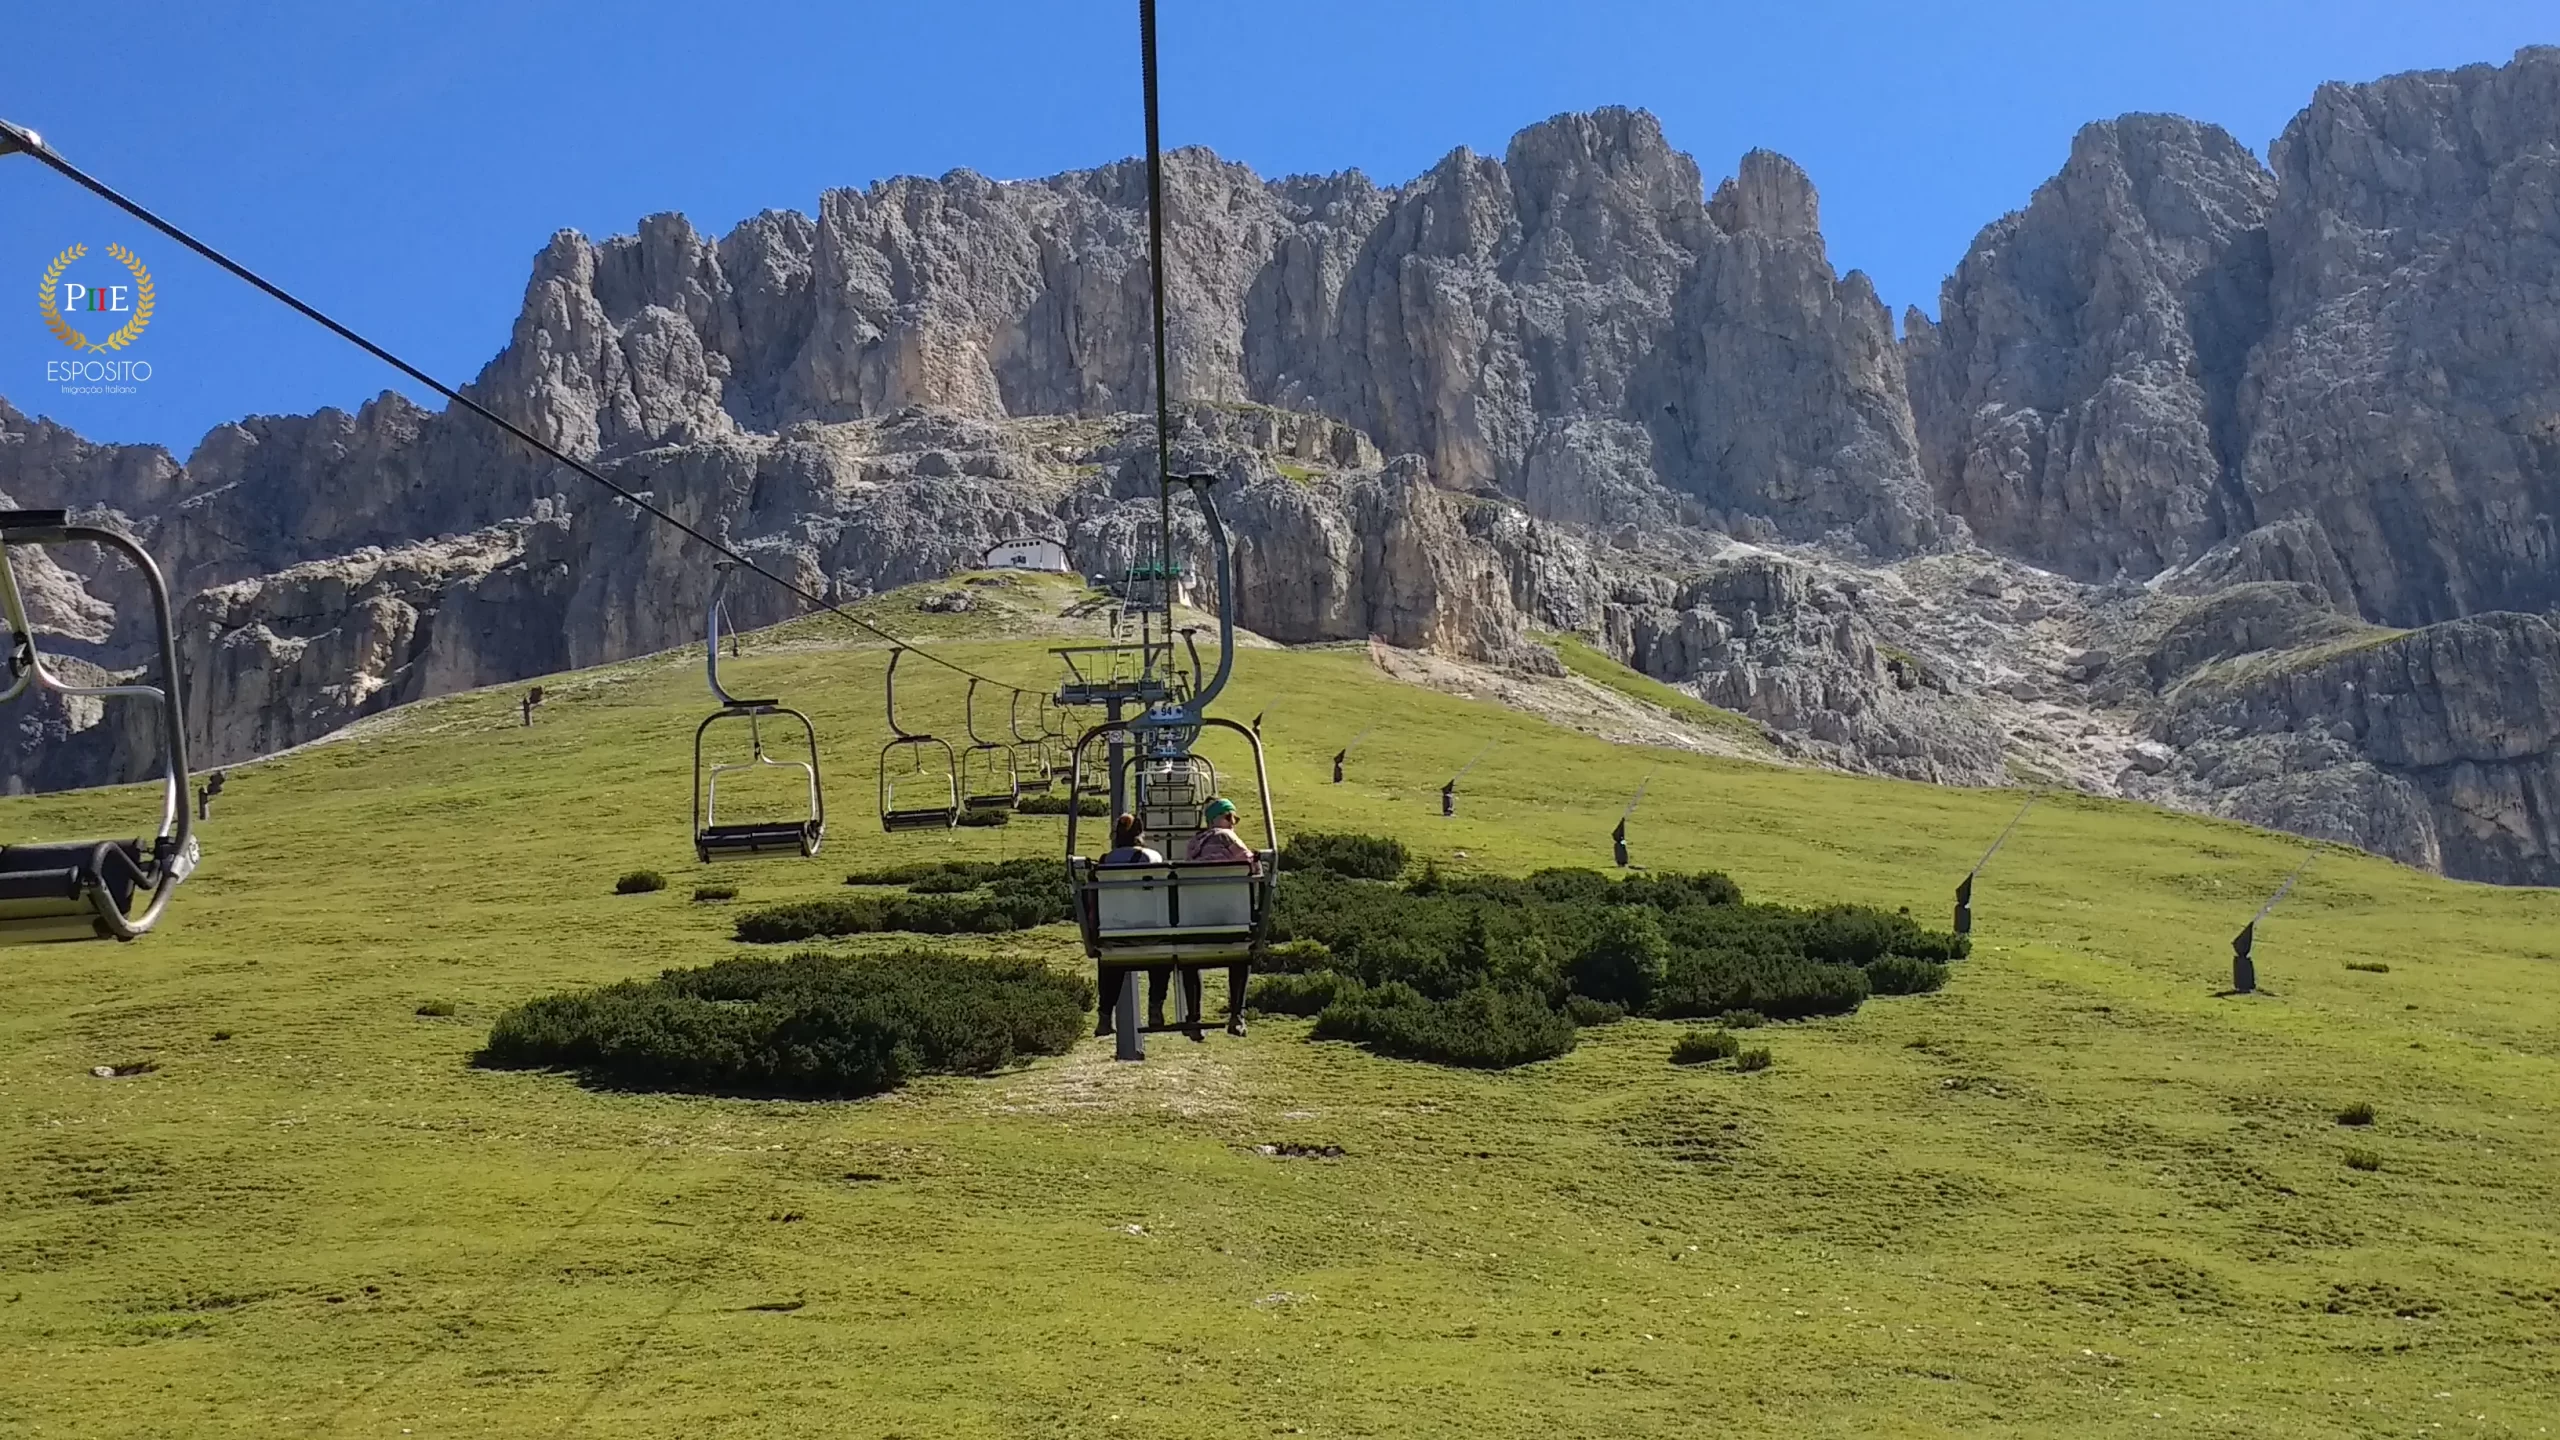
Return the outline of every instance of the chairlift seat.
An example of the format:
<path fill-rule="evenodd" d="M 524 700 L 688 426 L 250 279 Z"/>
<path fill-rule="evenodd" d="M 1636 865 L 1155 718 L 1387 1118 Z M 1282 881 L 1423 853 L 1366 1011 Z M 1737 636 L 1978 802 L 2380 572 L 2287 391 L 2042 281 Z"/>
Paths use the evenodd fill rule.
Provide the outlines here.
<path fill-rule="evenodd" d="M 1080 900 L 1079 915 L 1089 957 L 1110 962 L 1150 960 L 1200 963 L 1246 959 L 1251 953 L 1266 920 L 1273 856 L 1263 855 L 1260 866 L 1235 862 L 1167 862 L 1111 866 L 1078 858 L 1074 872 Z"/>
<path fill-rule="evenodd" d="M 885 831 L 896 832 L 926 829 L 949 829 L 957 824 L 958 812 L 948 807 L 937 807 L 932 809 L 894 810 L 882 812 L 882 823 Z"/>
<path fill-rule="evenodd" d="M 0 847 L 0 940 L 16 943 L 105 939 L 115 934 L 101 914 L 109 906 L 118 914 L 128 913 L 137 886 L 147 878 L 144 866 L 145 844 L 137 839 L 36 844 Z"/>
<path fill-rule="evenodd" d="M 697 835 L 697 852 L 701 862 L 789 855 L 807 857 L 818 855 L 823 841 L 823 828 L 818 821 L 799 822 L 754 822 L 710 825 Z"/>

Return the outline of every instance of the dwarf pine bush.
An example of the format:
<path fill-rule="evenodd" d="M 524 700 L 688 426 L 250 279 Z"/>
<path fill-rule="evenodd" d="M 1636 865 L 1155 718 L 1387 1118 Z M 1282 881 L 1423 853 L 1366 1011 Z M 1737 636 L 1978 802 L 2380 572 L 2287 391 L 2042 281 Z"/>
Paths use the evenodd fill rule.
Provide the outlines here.
<path fill-rule="evenodd" d="M 1726 1030 L 1692 1030 L 1684 1033 L 1675 1043 L 1669 1059 L 1676 1065 L 1698 1065 L 1736 1057 L 1741 1049 L 1738 1039 Z"/>
<path fill-rule="evenodd" d="M 1622 879 L 1589 869 L 1548 869 L 1523 877 L 1448 874 L 1430 862 L 1401 885 L 1352 880 L 1328 857 L 1370 853 L 1356 836 L 1307 837 L 1280 897 L 1262 969 L 1339 976 L 1346 986 L 1317 1013 L 1320 1036 L 1358 1040 L 1378 1052 L 1411 1056 L 1555 1053 L 1557 1031 L 1633 1013 L 1665 1018 L 1717 1017 L 1729 1028 L 1853 1012 L 1872 995 L 1922 993 L 1945 984 L 1948 964 L 1966 953 L 1964 938 L 1924 929 L 1910 915 L 1856 904 L 1809 908 L 1747 903 L 1728 876 L 1654 871 Z M 1312 988 L 1274 989 L 1271 997 L 1313 995 Z M 1533 1005 L 1548 1018 L 1535 1021 L 1520 1006 Z"/>
<path fill-rule="evenodd" d="M 1321 869 L 1348 879 L 1393 880 L 1399 877 L 1409 861 L 1405 845 L 1391 838 L 1323 832 L 1302 832 L 1291 836 L 1281 852 L 1280 861 L 1283 870 Z"/>
<path fill-rule="evenodd" d="M 1411 987 L 1393 982 L 1375 989 L 1347 987 L 1317 1016 L 1313 1039 L 1353 1041 L 1380 1055 L 1470 1068 L 1502 1069 L 1559 1056 L 1575 1048 L 1575 1024 L 1534 995 L 1479 987 L 1445 1000 L 1428 997 Z"/>
<path fill-rule="evenodd" d="M 1034 1055 L 1063 1053 L 1081 1033 L 1093 998 L 1090 983 L 1031 961 L 1003 961 L 918 950 L 884 956 L 848 957 L 809 953 L 778 959 L 750 957 L 664 972 L 660 977 L 539 998 L 503 1013 L 474 1062 L 488 1068 L 564 1070 L 604 1087 L 831 1099 L 877 1093 L 924 1073 L 985 1073 Z"/>

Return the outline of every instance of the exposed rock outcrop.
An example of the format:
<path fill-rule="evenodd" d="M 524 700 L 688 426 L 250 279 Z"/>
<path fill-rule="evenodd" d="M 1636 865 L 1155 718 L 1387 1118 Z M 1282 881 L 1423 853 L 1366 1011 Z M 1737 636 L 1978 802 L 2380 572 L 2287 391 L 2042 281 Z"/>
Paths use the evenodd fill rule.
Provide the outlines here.
<path fill-rule="evenodd" d="M 1915 311 L 1906 318 L 1913 404 L 1939 494 L 1985 544 L 2087 579 L 2153 574 L 2250 525 L 2238 473 L 2243 438 L 2237 400 L 2250 347 L 2265 330 L 2269 273 L 2266 221 L 2277 185 L 2247 150 L 2221 129 L 2170 116 L 2132 115 L 2081 130 L 2065 166 L 2024 209 L 1985 229 L 1945 287 L 1937 326 Z"/>
<path fill-rule="evenodd" d="M 1763 721 L 1793 750 L 1848 768 L 1944 783 L 1997 784 L 2006 780 L 2003 736 L 1982 705 L 1954 693 L 1945 673 L 1881 637 L 1863 605 L 1861 584 L 1784 556 L 1743 546 L 1680 584 L 1625 585 L 1607 613 L 1608 638 L 1639 670 L 1686 684 L 1709 702 Z"/>
<path fill-rule="evenodd" d="M 2410 626 L 2496 609 L 2532 611 L 2560 605 L 2560 327 L 2550 323 L 2560 265 L 2560 47 L 2521 50 L 2510 63 L 2323 86 L 2272 148 L 2272 175 L 2221 131 L 2171 117 L 2132 116 L 2084 130 L 2065 169 L 2025 209 L 1986 229 L 1943 292 L 1940 322 L 1911 317 L 1906 348 L 1923 451 L 1938 494 L 1986 543 L 2086 578 L 2150 575 L 2252 531 L 2283 524 L 2291 578 L 2319 579 L 2370 621 Z"/>
<path fill-rule="evenodd" d="M 1709 204 L 1695 163 L 1670 149 L 1649 114 L 1606 109 L 1531 126 L 1499 161 L 1460 150 L 1408 186 L 1382 190 L 1357 174 L 1268 182 L 1196 149 L 1167 157 L 1168 278 L 1173 384 L 1188 400 L 1247 401 L 1338 417 L 1389 453 L 1416 452 L 1439 485 L 1547 497 L 1562 518 L 1598 519 L 1564 475 L 1607 474 L 1619 496 L 1662 506 L 1676 493 L 1799 539 L 1839 532 L 1888 553 L 1931 542 L 1944 531 L 1919 466 L 1890 319 L 1864 278 L 1830 270 L 1810 181 L 1784 158 L 1754 151 Z M 916 403 L 981 417 L 1131 412 L 1149 404 L 1142 172 L 1128 163 L 1041 181 L 999 184 L 968 173 L 828 193 L 816 218 L 762 215 L 713 244 L 671 215 L 599 246 L 564 233 L 540 256 L 514 340 L 479 382 L 514 417 L 574 454 L 609 455 L 736 432 L 867 419 Z"/>
<path fill-rule="evenodd" d="M 2510 884 L 2560 885 L 2560 629 L 2540 616 L 2494 612 L 2409 632 L 2274 652 L 2205 670 L 2164 696 L 2154 732 L 2177 750 L 2177 761 L 2156 783 L 2165 794 L 2203 789 L 2220 813 L 2362 847 L 2459 877 Z"/>
<path fill-rule="evenodd" d="M 2521 51 L 2510 65 L 2399 75 L 2366 85 L 2324 85 L 2276 143 L 2272 158 L 2281 183 L 2270 222 L 2273 328 L 2252 361 L 2245 400 L 2251 421 L 2244 473 L 2259 520 L 2309 514 L 2324 526 L 2368 619 L 2406 626 L 2498 609 L 2533 611 L 2560 605 L 2560 304 L 2560 47 Z"/>

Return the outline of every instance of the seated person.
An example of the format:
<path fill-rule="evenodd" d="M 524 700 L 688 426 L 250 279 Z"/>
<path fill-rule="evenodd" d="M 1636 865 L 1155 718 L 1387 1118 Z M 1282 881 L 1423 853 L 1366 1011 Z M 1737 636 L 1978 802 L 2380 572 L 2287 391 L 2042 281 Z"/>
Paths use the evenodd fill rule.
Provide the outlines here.
<path fill-rule="evenodd" d="M 1205 828 L 1192 837 L 1184 859 L 1194 863 L 1253 863 L 1256 859 L 1254 852 L 1236 833 L 1237 814 L 1234 802 L 1222 797 L 1212 799 L 1202 808 Z"/>
<path fill-rule="evenodd" d="M 1164 856 L 1145 844 L 1145 835 L 1139 817 L 1123 812 L 1116 819 L 1114 825 L 1114 847 L 1099 858 L 1102 865 L 1130 865 L 1163 863 Z"/>

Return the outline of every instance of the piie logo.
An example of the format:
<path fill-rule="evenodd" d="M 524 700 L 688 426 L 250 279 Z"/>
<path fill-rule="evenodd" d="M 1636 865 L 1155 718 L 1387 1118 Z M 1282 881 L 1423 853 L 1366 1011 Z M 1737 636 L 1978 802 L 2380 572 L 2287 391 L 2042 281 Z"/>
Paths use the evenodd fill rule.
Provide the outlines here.
<path fill-rule="evenodd" d="M 75 243 L 59 253 L 44 271 L 38 294 L 40 312 L 50 333 L 72 350 L 93 353 L 121 350 L 140 337 L 151 321 L 155 303 L 154 286 L 150 273 L 133 250 L 112 243 L 105 252 L 130 272 L 132 284 L 65 280 L 65 272 L 88 253 L 86 245 Z M 86 333 L 65 316 L 96 315 L 117 326 L 101 340 L 92 344 Z"/>

